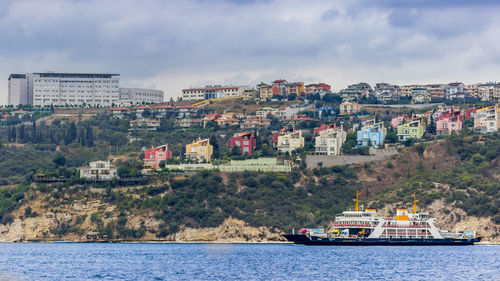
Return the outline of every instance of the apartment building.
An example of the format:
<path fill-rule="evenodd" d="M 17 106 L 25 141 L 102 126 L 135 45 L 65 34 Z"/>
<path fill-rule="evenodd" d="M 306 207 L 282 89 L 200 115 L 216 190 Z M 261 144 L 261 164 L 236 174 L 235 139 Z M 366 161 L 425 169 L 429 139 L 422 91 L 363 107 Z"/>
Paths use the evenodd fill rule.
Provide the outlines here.
<path fill-rule="evenodd" d="M 288 85 L 288 95 L 295 95 L 298 97 L 302 95 L 304 95 L 305 91 L 304 90 L 304 82 L 295 82 Z"/>
<path fill-rule="evenodd" d="M 49 106 L 53 105 L 64 106 L 81 106 L 85 105 L 92 106 L 110 106 L 120 101 L 119 84 L 119 74 L 99 73 L 68 73 L 42 72 L 40 73 L 33 73 L 31 79 L 33 95 L 33 106 Z"/>
<path fill-rule="evenodd" d="M 27 74 L 10 74 L 8 81 L 8 105 L 28 105 L 33 103 L 32 98 L 32 91 L 29 89 L 31 76 Z"/>
<path fill-rule="evenodd" d="M 145 104 L 158 103 L 162 103 L 164 99 L 164 95 L 163 91 L 159 90 L 148 89 L 136 88 L 120 88 L 120 102 L 128 102 L 132 105 Z"/>
<path fill-rule="evenodd" d="M 264 83 L 260 83 L 262 84 L 257 85 L 259 93 L 259 97 L 262 101 L 263 100 L 271 99 L 273 95 L 272 88 L 272 86 Z"/>
<path fill-rule="evenodd" d="M 243 92 L 246 90 L 250 90 L 250 86 L 228 86 L 214 85 L 210 85 L 203 88 L 198 88 L 182 89 L 182 96 L 183 100 L 200 100 L 220 98 L 233 97 L 238 97 L 242 96 Z"/>

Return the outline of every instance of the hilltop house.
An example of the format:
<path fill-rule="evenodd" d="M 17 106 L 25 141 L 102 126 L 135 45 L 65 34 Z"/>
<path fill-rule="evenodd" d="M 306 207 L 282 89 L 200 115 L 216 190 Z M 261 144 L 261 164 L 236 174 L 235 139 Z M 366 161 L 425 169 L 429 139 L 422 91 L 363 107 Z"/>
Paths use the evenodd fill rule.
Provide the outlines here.
<path fill-rule="evenodd" d="M 320 83 L 316 84 L 311 84 L 307 85 L 304 87 L 305 95 L 318 94 L 319 94 L 322 98 L 324 94 L 330 92 L 331 90 L 331 86 L 327 84 L 323 83 Z"/>
<path fill-rule="evenodd" d="M 449 84 L 445 86 L 445 93 L 444 97 L 451 100 L 457 98 L 463 98 L 465 97 L 466 89 L 465 85 L 463 83 L 459 82 L 452 82 L 454 83 L 449 83 Z"/>
<path fill-rule="evenodd" d="M 202 123 L 202 121 L 203 120 L 186 117 L 187 118 L 184 118 L 176 120 L 176 124 L 175 125 L 183 129 L 196 127 L 200 127 Z"/>
<path fill-rule="evenodd" d="M 80 174 L 80 178 L 88 179 L 111 180 L 114 178 L 119 178 L 117 173 L 118 167 L 112 164 L 108 161 L 94 161 L 89 163 L 89 166 L 83 166 L 78 168 Z"/>
<path fill-rule="evenodd" d="M 361 107 L 357 102 L 345 101 L 341 103 L 339 107 L 339 115 L 347 115 L 354 114 L 360 111 L 361 109 Z"/>
<path fill-rule="evenodd" d="M 284 106 L 282 107 L 281 107 L 276 110 L 276 114 L 277 118 L 281 120 L 288 119 L 295 117 L 296 117 L 299 111 L 299 108 L 296 107 Z"/>
<path fill-rule="evenodd" d="M 160 125 L 160 121 L 155 119 L 149 119 L 141 118 L 143 119 L 139 119 L 130 121 L 130 125 L 129 131 L 156 131 L 157 129 Z"/>
<path fill-rule="evenodd" d="M 415 88 L 411 89 L 411 102 L 412 104 L 419 103 L 426 103 L 431 101 L 431 95 L 428 89 L 426 88 Z"/>
<path fill-rule="evenodd" d="M 404 123 L 409 117 L 409 115 L 407 114 L 403 114 L 396 117 L 391 120 L 391 124 L 393 128 L 397 128 L 398 126 L 399 125 Z"/>
<path fill-rule="evenodd" d="M 376 147 L 384 143 L 384 140 L 387 133 L 387 129 L 384 126 L 383 122 L 375 123 L 375 119 L 374 121 L 364 126 L 359 130 L 357 132 L 357 146 L 367 146 L 371 143 L 371 147 Z"/>
<path fill-rule="evenodd" d="M 486 133 L 499 131 L 500 123 L 500 103 L 497 103 L 496 105 L 488 107 L 477 109 L 474 115 L 474 131 L 482 133 Z"/>
<path fill-rule="evenodd" d="M 270 124 L 270 119 L 264 118 L 257 116 L 249 116 L 240 123 L 240 128 L 243 129 L 252 129 L 264 127 L 268 127 Z"/>
<path fill-rule="evenodd" d="M 341 155 L 341 148 L 346 139 L 346 133 L 341 125 L 337 127 L 327 127 L 326 129 L 318 131 L 318 136 L 315 137 L 315 154 L 320 155 Z"/>
<path fill-rule="evenodd" d="M 155 106 L 156 113 L 155 116 L 159 118 L 163 118 L 168 115 L 166 114 L 173 111 L 174 113 L 175 107 L 171 105 L 169 105 L 164 104 L 162 105 Z"/>
<path fill-rule="evenodd" d="M 436 124 L 436 131 L 437 135 L 447 135 L 454 131 L 457 132 L 462 130 L 463 126 L 463 116 L 460 111 L 455 111 L 453 112 L 449 112 L 440 114 L 437 121 L 435 122 Z"/>
<path fill-rule="evenodd" d="M 278 132 L 273 134 L 273 142 L 275 142 L 276 147 L 280 152 L 284 153 L 288 152 L 290 153 L 300 148 L 304 147 L 304 138 L 301 130 L 291 130 L 283 129 Z"/>
<path fill-rule="evenodd" d="M 230 138 L 230 146 L 232 149 L 235 145 L 241 149 L 241 154 L 243 155 L 245 154 L 252 155 L 255 149 L 256 145 L 256 141 L 253 133 L 239 133 L 241 134 L 236 134 L 234 137 Z"/>
<path fill-rule="evenodd" d="M 256 116 L 260 117 L 261 118 L 267 118 L 268 114 L 275 116 L 277 115 L 277 109 L 275 108 L 267 107 L 263 107 L 256 111 Z"/>
<path fill-rule="evenodd" d="M 144 164 L 144 168 L 149 168 L 154 169 L 159 167 L 159 162 L 164 161 L 172 159 L 172 151 L 168 149 L 168 144 L 165 144 L 160 146 L 145 150 L 144 153 L 145 155 L 143 160 Z"/>
<path fill-rule="evenodd" d="M 186 151 L 185 155 L 187 159 L 191 159 L 197 161 L 198 163 L 203 162 L 210 162 L 213 152 L 213 146 L 209 143 L 209 139 L 201 139 L 201 138 L 191 143 L 186 145 Z"/>
<path fill-rule="evenodd" d="M 318 127 L 314 128 L 314 130 L 313 130 L 315 135 L 319 134 L 321 131 L 331 128 L 336 128 L 337 126 L 333 123 L 331 124 L 324 124 Z"/>
<path fill-rule="evenodd" d="M 272 90 L 272 86 L 264 83 L 262 82 L 261 84 L 257 85 L 259 92 L 259 97 L 262 101 L 263 100 L 271 99 L 273 95 Z"/>
<path fill-rule="evenodd" d="M 399 142 L 400 141 L 404 141 L 411 138 L 418 139 L 422 138 L 425 132 L 425 120 L 422 118 L 415 118 L 409 120 L 402 124 L 398 125 L 397 130 L 397 134 Z"/>
<path fill-rule="evenodd" d="M 113 107 L 115 108 L 110 108 L 110 110 L 112 113 L 112 117 L 115 118 L 121 119 L 126 117 L 128 115 L 129 111 L 129 109 L 125 107 Z"/>
<path fill-rule="evenodd" d="M 24 118 L 26 116 L 32 117 L 33 113 L 34 112 L 28 111 L 26 111 L 22 109 L 18 109 L 20 110 L 17 110 L 10 112 L 10 115 L 14 117 L 18 117 L 20 119 Z"/>

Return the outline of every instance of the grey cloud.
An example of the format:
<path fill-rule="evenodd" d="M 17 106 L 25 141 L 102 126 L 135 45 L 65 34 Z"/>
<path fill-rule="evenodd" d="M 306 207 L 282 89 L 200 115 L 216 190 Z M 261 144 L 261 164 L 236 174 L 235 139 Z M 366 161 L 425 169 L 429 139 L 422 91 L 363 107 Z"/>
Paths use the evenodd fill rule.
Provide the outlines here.
<path fill-rule="evenodd" d="M 204 75 L 220 73 L 221 80 L 249 84 L 245 79 L 258 79 L 276 75 L 282 77 L 316 77 L 320 79 L 341 79 L 321 73 L 371 72 L 374 80 L 380 72 L 393 73 L 396 69 L 428 67 L 429 60 L 446 65 L 450 57 L 460 57 L 468 51 L 466 43 L 480 41 L 485 45 L 498 38 L 498 31 L 491 28 L 497 24 L 495 17 L 500 8 L 486 1 L 475 6 L 459 1 L 457 5 L 446 4 L 434 5 L 429 1 L 421 1 L 414 5 L 404 1 L 310 1 L 310 9 L 304 9 L 304 2 L 296 0 L 254 1 L 200 1 L 194 0 L 178 1 L 138 0 L 120 1 L 45 1 L 3 1 L 0 16 L 0 57 L 8 57 L 9 64 L 0 63 L 0 75 L 6 76 L 20 66 L 32 66 L 27 71 L 53 70 L 66 71 L 105 71 L 121 73 L 125 84 L 129 80 L 139 81 L 162 75 L 169 79 L 200 75 L 199 81 L 205 81 Z M 498 65 L 498 61 L 488 56 L 489 52 L 476 59 Z M 405 75 L 399 71 L 397 79 L 405 79 Z M 183 85 L 190 85 L 194 81 L 184 81 Z M 333 81 L 338 85 L 347 81 Z M 265 72 L 261 75 L 248 74 Z"/>
<path fill-rule="evenodd" d="M 329 21 L 337 19 L 340 15 L 340 12 L 338 10 L 332 9 L 328 9 L 321 15 L 321 19 L 324 21 Z"/>

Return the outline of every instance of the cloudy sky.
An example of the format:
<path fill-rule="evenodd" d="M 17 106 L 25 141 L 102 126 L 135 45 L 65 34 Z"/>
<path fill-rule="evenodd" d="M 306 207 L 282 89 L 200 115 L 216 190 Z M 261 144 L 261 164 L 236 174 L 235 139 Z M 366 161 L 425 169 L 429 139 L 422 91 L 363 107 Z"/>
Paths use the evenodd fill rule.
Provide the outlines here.
<path fill-rule="evenodd" d="M 500 1 L 426 0 L 389 0 L 385 1 L 359 0 L 318 1 L 272 0 L 187 0 L 174 1 L 146 0 L 98 0 L 48 1 L 0 0 L 0 78 L 0 104 L 6 104 L 8 87 L 7 78 L 10 73 L 50 71 L 67 72 L 104 72 L 121 73 L 121 86 L 144 87 L 164 90 L 167 97 L 180 95 L 180 89 L 208 84 L 235 84 L 255 85 L 261 81 L 268 82 L 281 77 L 290 81 L 327 82 L 336 90 L 355 82 L 428 83 L 460 81 L 468 83 L 500 80 Z"/>

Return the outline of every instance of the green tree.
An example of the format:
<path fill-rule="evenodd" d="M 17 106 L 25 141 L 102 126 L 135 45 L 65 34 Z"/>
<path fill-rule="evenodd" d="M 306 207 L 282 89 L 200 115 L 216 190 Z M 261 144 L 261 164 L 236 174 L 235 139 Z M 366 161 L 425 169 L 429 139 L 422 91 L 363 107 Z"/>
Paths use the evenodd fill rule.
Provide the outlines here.
<path fill-rule="evenodd" d="M 85 145 L 89 147 L 93 147 L 94 145 L 94 139 L 93 130 L 91 126 L 87 126 L 86 128 L 85 139 Z"/>
<path fill-rule="evenodd" d="M 231 149 L 231 155 L 236 156 L 240 156 L 242 153 L 242 151 L 240 147 L 236 145 L 234 145 Z"/>
<path fill-rule="evenodd" d="M 75 122 L 71 122 L 68 126 L 66 134 L 64 140 L 65 144 L 67 145 L 73 142 L 77 137 L 77 128 Z"/>
<path fill-rule="evenodd" d="M 66 163 L 66 158 L 62 155 L 61 154 L 57 155 L 53 160 L 53 163 L 55 163 L 56 167 L 57 168 L 61 166 L 64 166 Z"/>
<path fill-rule="evenodd" d="M 357 143 L 357 137 L 355 133 L 351 132 L 352 133 L 348 133 L 346 137 L 346 140 L 342 146 L 342 152 L 346 154 L 351 154 L 353 153 L 353 149 L 356 147 Z"/>
<path fill-rule="evenodd" d="M 219 137 L 215 135 L 212 135 L 209 140 L 210 143 L 213 147 L 213 157 L 216 158 L 220 158 L 220 150 L 219 141 Z"/>
<path fill-rule="evenodd" d="M 385 142 L 390 143 L 397 143 L 398 138 L 396 133 L 393 131 L 389 131 L 391 132 L 388 132 L 385 138 Z"/>
<path fill-rule="evenodd" d="M 130 177 L 131 173 L 131 168 L 127 166 L 119 166 L 117 173 L 120 178 L 123 178 Z"/>

